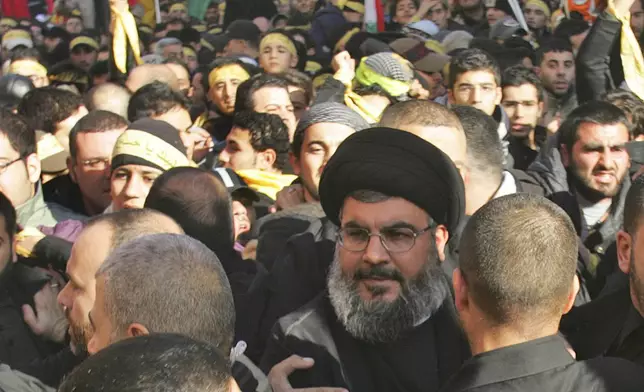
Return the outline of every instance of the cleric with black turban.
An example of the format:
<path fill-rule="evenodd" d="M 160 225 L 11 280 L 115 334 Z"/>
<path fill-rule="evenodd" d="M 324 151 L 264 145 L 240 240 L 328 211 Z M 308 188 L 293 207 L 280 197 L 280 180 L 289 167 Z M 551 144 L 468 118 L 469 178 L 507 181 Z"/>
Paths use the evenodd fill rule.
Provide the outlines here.
<path fill-rule="evenodd" d="M 370 190 L 379 192 L 392 197 L 399 197 L 409 201 L 426 211 L 437 224 L 445 225 L 449 232 L 455 230 L 464 214 L 465 206 L 464 185 L 457 169 L 449 157 L 432 144 L 410 133 L 389 128 L 378 127 L 369 129 L 353 134 L 342 143 L 327 164 L 321 177 L 319 193 L 322 206 L 328 218 L 339 226 L 340 222 L 340 213 L 346 197 L 353 192 L 360 190 Z"/>

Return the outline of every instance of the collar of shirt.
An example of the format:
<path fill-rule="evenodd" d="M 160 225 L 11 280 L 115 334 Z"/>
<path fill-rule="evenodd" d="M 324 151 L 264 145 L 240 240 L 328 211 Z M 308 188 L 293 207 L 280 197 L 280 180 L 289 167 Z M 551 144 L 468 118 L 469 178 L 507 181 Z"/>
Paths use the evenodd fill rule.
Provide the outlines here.
<path fill-rule="evenodd" d="M 564 338 L 554 335 L 506 347 L 479 354 L 467 361 L 456 375 L 453 380 L 458 387 L 474 388 L 538 374 L 553 369 L 569 365 L 575 362 L 571 355 L 566 349 Z"/>

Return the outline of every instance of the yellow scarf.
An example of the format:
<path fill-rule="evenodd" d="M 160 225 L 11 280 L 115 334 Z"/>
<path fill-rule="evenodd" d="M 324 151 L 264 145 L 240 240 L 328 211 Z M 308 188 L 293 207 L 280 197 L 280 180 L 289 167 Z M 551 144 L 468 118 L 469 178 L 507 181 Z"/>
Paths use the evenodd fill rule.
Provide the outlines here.
<path fill-rule="evenodd" d="M 277 193 L 285 187 L 291 185 L 293 181 L 298 177 L 294 175 L 281 174 L 252 169 L 240 170 L 236 172 L 239 176 L 243 178 L 250 188 L 256 191 L 264 194 L 275 200 Z"/>
<path fill-rule="evenodd" d="M 137 26 L 134 18 L 128 8 L 122 12 L 118 10 L 116 6 L 111 6 L 112 21 L 111 22 L 113 36 L 112 47 L 113 56 L 116 67 L 121 73 L 125 74 L 128 72 L 127 65 L 128 44 L 131 47 L 135 62 L 138 65 L 143 64 L 140 53 L 139 40 Z"/>
<path fill-rule="evenodd" d="M 637 95 L 640 99 L 644 99 L 644 58 L 638 41 L 630 26 L 630 13 L 620 15 L 617 11 L 613 0 L 609 0 L 608 5 L 607 12 L 615 16 L 622 23 L 620 46 L 621 47 L 620 54 L 626 83 L 631 91 Z"/>

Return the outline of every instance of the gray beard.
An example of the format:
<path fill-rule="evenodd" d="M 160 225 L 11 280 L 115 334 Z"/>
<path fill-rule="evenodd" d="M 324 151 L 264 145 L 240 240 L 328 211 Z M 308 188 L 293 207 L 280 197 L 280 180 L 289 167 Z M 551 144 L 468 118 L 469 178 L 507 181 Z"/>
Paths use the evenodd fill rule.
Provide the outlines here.
<path fill-rule="evenodd" d="M 360 296 L 358 290 L 358 281 L 342 272 L 337 252 L 328 274 L 327 283 L 330 301 L 339 320 L 344 326 L 348 333 L 357 339 L 369 342 L 390 342 L 398 340 L 402 334 L 421 324 L 437 312 L 449 294 L 449 290 L 440 267 L 438 256 L 434 248 L 423 268 L 414 278 L 402 282 L 399 296 L 392 302 L 380 300 L 365 301 Z"/>

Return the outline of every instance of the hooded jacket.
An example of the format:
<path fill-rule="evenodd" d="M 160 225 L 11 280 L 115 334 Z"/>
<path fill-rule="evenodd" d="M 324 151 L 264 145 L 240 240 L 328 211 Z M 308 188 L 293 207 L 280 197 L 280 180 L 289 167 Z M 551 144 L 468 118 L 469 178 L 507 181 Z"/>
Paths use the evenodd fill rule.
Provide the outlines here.
<path fill-rule="evenodd" d="M 546 196 L 567 212 L 573 223 L 580 239 L 578 274 L 582 284 L 588 291 L 589 298 L 598 295 L 605 283 L 607 276 L 618 270 L 616 264 L 605 262 L 613 258 L 605 258 L 605 254 L 614 252 L 615 235 L 622 226 L 625 198 L 631 183 L 630 178 L 627 174 L 619 192 L 614 198 L 609 210 L 609 215 L 603 222 L 588 230 L 586 222 L 577 200 L 574 190 L 569 183 L 567 171 L 562 162 L 559 148 L 559 140 L 556 134 L 549 138 L 536 159 L 529 168 L 528 172 L 543 188 Z"/>

